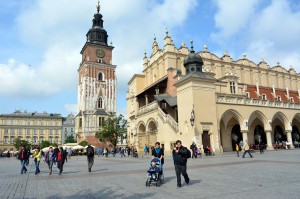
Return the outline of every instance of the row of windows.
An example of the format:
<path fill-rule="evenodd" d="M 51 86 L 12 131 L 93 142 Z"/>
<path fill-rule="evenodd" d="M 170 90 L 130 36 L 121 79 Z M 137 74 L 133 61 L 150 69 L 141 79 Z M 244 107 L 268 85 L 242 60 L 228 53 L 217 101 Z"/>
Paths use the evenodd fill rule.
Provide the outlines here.
<path fill-rule="evenodd" d="M 262 100 L 268 100 L 267 97 L 267 95 L 266 94 L 262 94 L 261 97 Z M 282 100 L 281 96 L 276 96 L 275 100 L 278 101 L 282 101 Z M 289 102 L 294 103 L 294 99 L 295 98 L 291 97 L 289 98 Z M 250 93 L 248 91 L 246 94 L 248 98 L 250 97 Z"/>
<path fill-rule="evenodd" d="M 65 127 L 64 132 L 68 132 L 68 129 L 66 128 Z M 74 132 L 74 130 L 75 129 L 71 128 L 71 132 Z"/>
<path fill-rule="evenodd" d="M 99 117 L 98 121 L 99 127 L 101 127 L 105 119 L 104 117 Z M 82 127 L 82 118 L 79 118 L 79 127 Z"/>
<path fill-rule="evenodd" d="M 11 120 L 3 119 L 2 122 L 2 124 L 7 125 L 26 125 L 28 126 L 33 125 L 37 126 L 38 125 L 42 126 L 46 125 L 53 126 L 60 126 L 61 124 L 61 122 L 55 121 L 57 122 L 52 121 L 48 122 L 49 121 L 32 121 L 16 120 Z"/>
<path fill-rule="evenodd" d="M 30 137 L 26 137 L 25 139 L 27 142 L 31 142 L 31 140 L 33 144 L 35 144 L 39 142 L 41 142 L 45 140 L 43 137 L 41 137 L 38 139 L 37 137 L 33 137 L 32 140 Z M 3 142 L 6 144 L 13 143 L 15 139 L 15 137 L 9 137 L 11 138 L 5 137 L 4 136 Z M 48 141 L 51 143 L 54 141 L 57 143 L 61 140 L 60 139 L 56 137 L 56 138 L 49 137 Z M 20 139 L 22 139 L 21 137 Z"/>
<path fill-rule="evenodd" d="M 24 133 L 22 132 L 26 132 L 26 134 L 31 134 L 31 132 L 34 134 L 40 133 L 41 134 L 47 133 L 47 130 L 39 129 L 41 130 L 33 129 L 27 129 L 24 131 L 21 129 L 4 129 L 4 134 L 8 134 L 10 133 L 12 135 L 17 134 L 15 133 L 22 134 Z M 56 133 L 54 134 L 59 134 L 60 132 L 60 130 L 48 130 L 48 133 L 51 134 Z"/>

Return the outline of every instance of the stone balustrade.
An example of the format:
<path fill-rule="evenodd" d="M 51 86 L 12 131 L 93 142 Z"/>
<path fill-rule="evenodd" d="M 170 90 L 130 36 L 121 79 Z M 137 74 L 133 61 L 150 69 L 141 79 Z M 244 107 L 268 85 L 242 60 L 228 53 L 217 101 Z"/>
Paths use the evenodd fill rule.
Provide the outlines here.
<path fill-rule="evenodd" d="M 228 104 L 234 104 L 252 106 L 273 107 L 279 108 L 294 109 L 300 109 L 300 104 L 291 103 L 289 102 L 276 101 L 257 99 L 253 99 L 242 96 L 235 96 L 223 94 L 219 94 L 218 92 L 217 97 L 217 103 Z"/>

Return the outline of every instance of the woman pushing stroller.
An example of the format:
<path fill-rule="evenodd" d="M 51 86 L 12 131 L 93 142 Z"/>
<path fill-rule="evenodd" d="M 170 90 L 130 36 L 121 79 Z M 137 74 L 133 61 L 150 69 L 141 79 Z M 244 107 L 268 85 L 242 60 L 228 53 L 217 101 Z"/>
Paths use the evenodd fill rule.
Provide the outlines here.
<path fill-rule="evenodd" d="M 152 152 L 152 156 L 153 158 L 156 157 L 160 159 L 161 163 L 161 169 L 160 173 L 161 177 L 161 181 L 164 177 L 163 167 L 164 161 L 164 149 L 160 147 L 160 142 L 156 142 L 155 144 L 155 148 L 153 148 Z"/>

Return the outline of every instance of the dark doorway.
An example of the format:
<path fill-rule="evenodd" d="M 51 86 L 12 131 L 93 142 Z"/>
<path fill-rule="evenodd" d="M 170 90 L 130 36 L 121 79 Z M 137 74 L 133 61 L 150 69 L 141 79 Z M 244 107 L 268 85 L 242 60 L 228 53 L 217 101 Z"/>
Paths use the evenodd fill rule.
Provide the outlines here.
<path fill-rule="evenodd" d="M 300 136 L 299 131 L 297 127 L 298 126 L 293 126 L 292 129 L 292 140 L 293 142 L 298 141 L 300 141 Z"/>
<path fill-rule="evenodd" d="M 211 146 L 210 143 L 210 137 L 208 133 L 208 131 L 203 131 L 202 138 L 203 149 L 204 147 L 205 149 L 208 145 L 210 147 Z"/>
<path fill-rule="evenodd" d="M 232 150 L 235 151 L 236 151 L 236 146 L 234 145 L 238 144 L 239 146 L 240 141 L 244 140 L 243 139 L 242 134 L 240 129 L 240 125 L 238 124 L 237 124 L 233 126 L 231 134 L 232 144 Z"/>
<path fill-rule="evenodd" d="M 261 125 L 257 125 L 254 130 L 254 139 L 255 145 L 258 145 L 261 140 L 263 144 L 266 144 L 267 143 L 266 136 L 266 135 L 262 126 Z"/>
<path fill-rule="evenodd" d="M 279 125 L 277 125 L 274 130 L 274 140 L 275 142 L 279 142 L 279 143 L 283 141 L 287 141 L 286 135 L 284 133 L 282 129 Z"/>

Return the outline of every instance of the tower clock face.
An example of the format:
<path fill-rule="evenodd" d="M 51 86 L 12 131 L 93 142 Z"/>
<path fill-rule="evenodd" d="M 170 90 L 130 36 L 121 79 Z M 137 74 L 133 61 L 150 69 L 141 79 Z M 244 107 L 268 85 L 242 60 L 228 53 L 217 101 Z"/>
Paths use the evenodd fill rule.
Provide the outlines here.
<path fill-rule="evenodd" d="M 105 52 L 102 48 L 98 48 L 97 50 L 96 48 L 96 54 L 99 58 L 103 58 L 105 56 Z"/>

